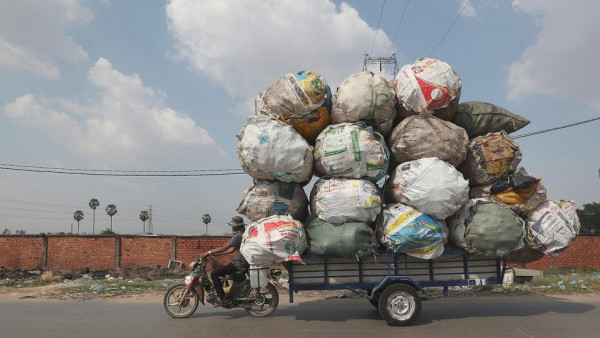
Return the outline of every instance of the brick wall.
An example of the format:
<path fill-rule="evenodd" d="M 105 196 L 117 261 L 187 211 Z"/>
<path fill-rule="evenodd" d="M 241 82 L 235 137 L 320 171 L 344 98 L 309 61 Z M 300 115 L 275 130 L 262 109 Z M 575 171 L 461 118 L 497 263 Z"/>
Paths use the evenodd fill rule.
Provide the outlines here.
<path fill-rule="evenodd" d="M 166 266 L 170 258 L 173 249 L 171 237 L 145 237 L 123 236 L 121 239 L 121 267 L 126 268 L 130 268 L 144 266 Z"/>
<path fill-rule="evenodd" d="M 526 269 L 545 270 L 551 267 L 570 267 L 600 270 L 600 236 L 579 236 L 581 237 L 576 237 L 572 244 L 563 252 L 557 257 L 544 256 L 543 258 L 535 262 L 526 264 Z"/>
<path fill-rule="evenodd" d="M 116 237 L 92 236 L 81 237 L 69 236 L 47 236 L 47 266 L 62 270 L 82 269 L 97 270 L 110 269 L 115 267 L 115 245 Z"/>
<path fill-rule="evenodd" d="M 0 236 L 0 266 L 15 267 L 26 269 L 35 269 L 41 267 L 43 262 L 43 240 L 41 236 L 26 236 Z"/>

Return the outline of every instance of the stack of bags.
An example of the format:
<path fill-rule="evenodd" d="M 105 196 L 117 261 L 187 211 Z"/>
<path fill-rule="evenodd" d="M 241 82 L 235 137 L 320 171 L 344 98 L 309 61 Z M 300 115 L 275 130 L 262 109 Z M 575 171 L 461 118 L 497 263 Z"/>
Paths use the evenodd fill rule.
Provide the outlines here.
<path fill-rule="evenodd" d="M 359 257 L 370 254 L 381 244 L 384 249 L 426 259 L 436 258 L 443 253 L 445 245 L 454 245 L 471 253 L 511 257 L 520 262 L 535 260 L 545 255 L 557 255 L 569 245 L 578 232 L 579 224 L 573 202 L 547 201 L 546 190 L 538 178 L 531 176 L 519 165 L 521 154 L 519 147 L 508 134 L 526 126 L 529 121 L 498 106 L 483 102 L 459 103 L 462 84 L 459 77 L 448 64 L 436 59 L 420 59 L 402 68 L 391 85 L 380 75 L 369 72 L 353 74 L 344 80 L 333 96 L 322 75 L 306 71 L 286 75 L 256 98 L 256 115 L 249 118 L 240 133 L 237 150 L 242 169 L 254 178 L 254 185 L 245 192 L 237 211 L 255 222 L 246 231 L 242 252 L 251 264 L 268 264 L 278 261 L 298 259 L 305 246 L 308 253 L 344 257 Z M 313 172 L 317 177 L 308 200 L 303 188 L 312 178 Z M 278 228 L 279 237 L 268 233 Z"/>

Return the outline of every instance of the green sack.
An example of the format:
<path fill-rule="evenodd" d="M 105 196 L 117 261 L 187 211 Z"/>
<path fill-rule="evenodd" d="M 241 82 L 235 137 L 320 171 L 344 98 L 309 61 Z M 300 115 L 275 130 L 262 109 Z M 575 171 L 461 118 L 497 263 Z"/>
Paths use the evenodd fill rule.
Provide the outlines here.
<path fill-rule="evenodd" d="M 467 212 L 467 216 L 465 222 L 466 227 L 465 236 L 466 250 L 470 252 L 490 256 L 505 256 L 510 252 L 519 249 L 523 244 L 523 239 L 525 234 L 524 221 L 517 216 L 514 212 L 507 207 L 495 202 L 483 199 L 479 199 Z"/>
<path fill-rule="evenodd" d="M 340 225 L 335 225 L 326 222 L 315 216 L 311 216 L 305 225 L 305 229 L 308 239 L 308 247 L 307 254 L 313 254 L 351 258 L 363 257 L 374 253 L 378 245 L 374 238 L 374 233 L 372 229 L 364 223 L 358 222 L 347 222 Z"/>
<path fill-rule="evenodd" d="M 509 134 L 522 128 L 531 122 L 523 117 L 513 113 L 499 106 L 485 102 L 471 101 L 469 102 L 459 103 L 456 113 L 452 122 L 466 130 L 469 138 L 472 138 L 495 132 L 504 131 Z"/>

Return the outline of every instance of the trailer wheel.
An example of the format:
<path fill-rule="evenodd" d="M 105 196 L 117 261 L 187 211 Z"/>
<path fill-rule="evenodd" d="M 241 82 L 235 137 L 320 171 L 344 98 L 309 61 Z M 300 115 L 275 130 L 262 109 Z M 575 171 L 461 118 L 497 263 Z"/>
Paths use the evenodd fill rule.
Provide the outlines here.
<path fill-rule="evenodd" d="M 406 326 L 412 323 L 419 316 L 421 308 L 421 301 L 415 289 L 407 284 L 397 283 L 389 286 L 383 291 L 379 300 L 379 310 L 382 317 L 390 326 Z"/>

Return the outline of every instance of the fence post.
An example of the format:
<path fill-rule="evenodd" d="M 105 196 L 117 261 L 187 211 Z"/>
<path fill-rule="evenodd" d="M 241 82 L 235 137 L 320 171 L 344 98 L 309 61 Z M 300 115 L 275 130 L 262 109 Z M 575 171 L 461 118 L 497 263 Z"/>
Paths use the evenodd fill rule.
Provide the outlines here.
<path fill-rule="evenodd" d="M 177 260 L 177 237 L 172 237 L 172 248 L 171 259 L 173 260 Z"/>
<path fill-rule="evenodd" d="M 42 268 L 46 268 L 47 267 L 48 255 L 48 237 L 44 234 L 42 234 Z"/>
<path fill-rule="evenodd" d="M 115 266 L 116 268 L 120 268 L 121 266 L 121 237 L 120 235 L 116 235 L 115 238 Z"/>

